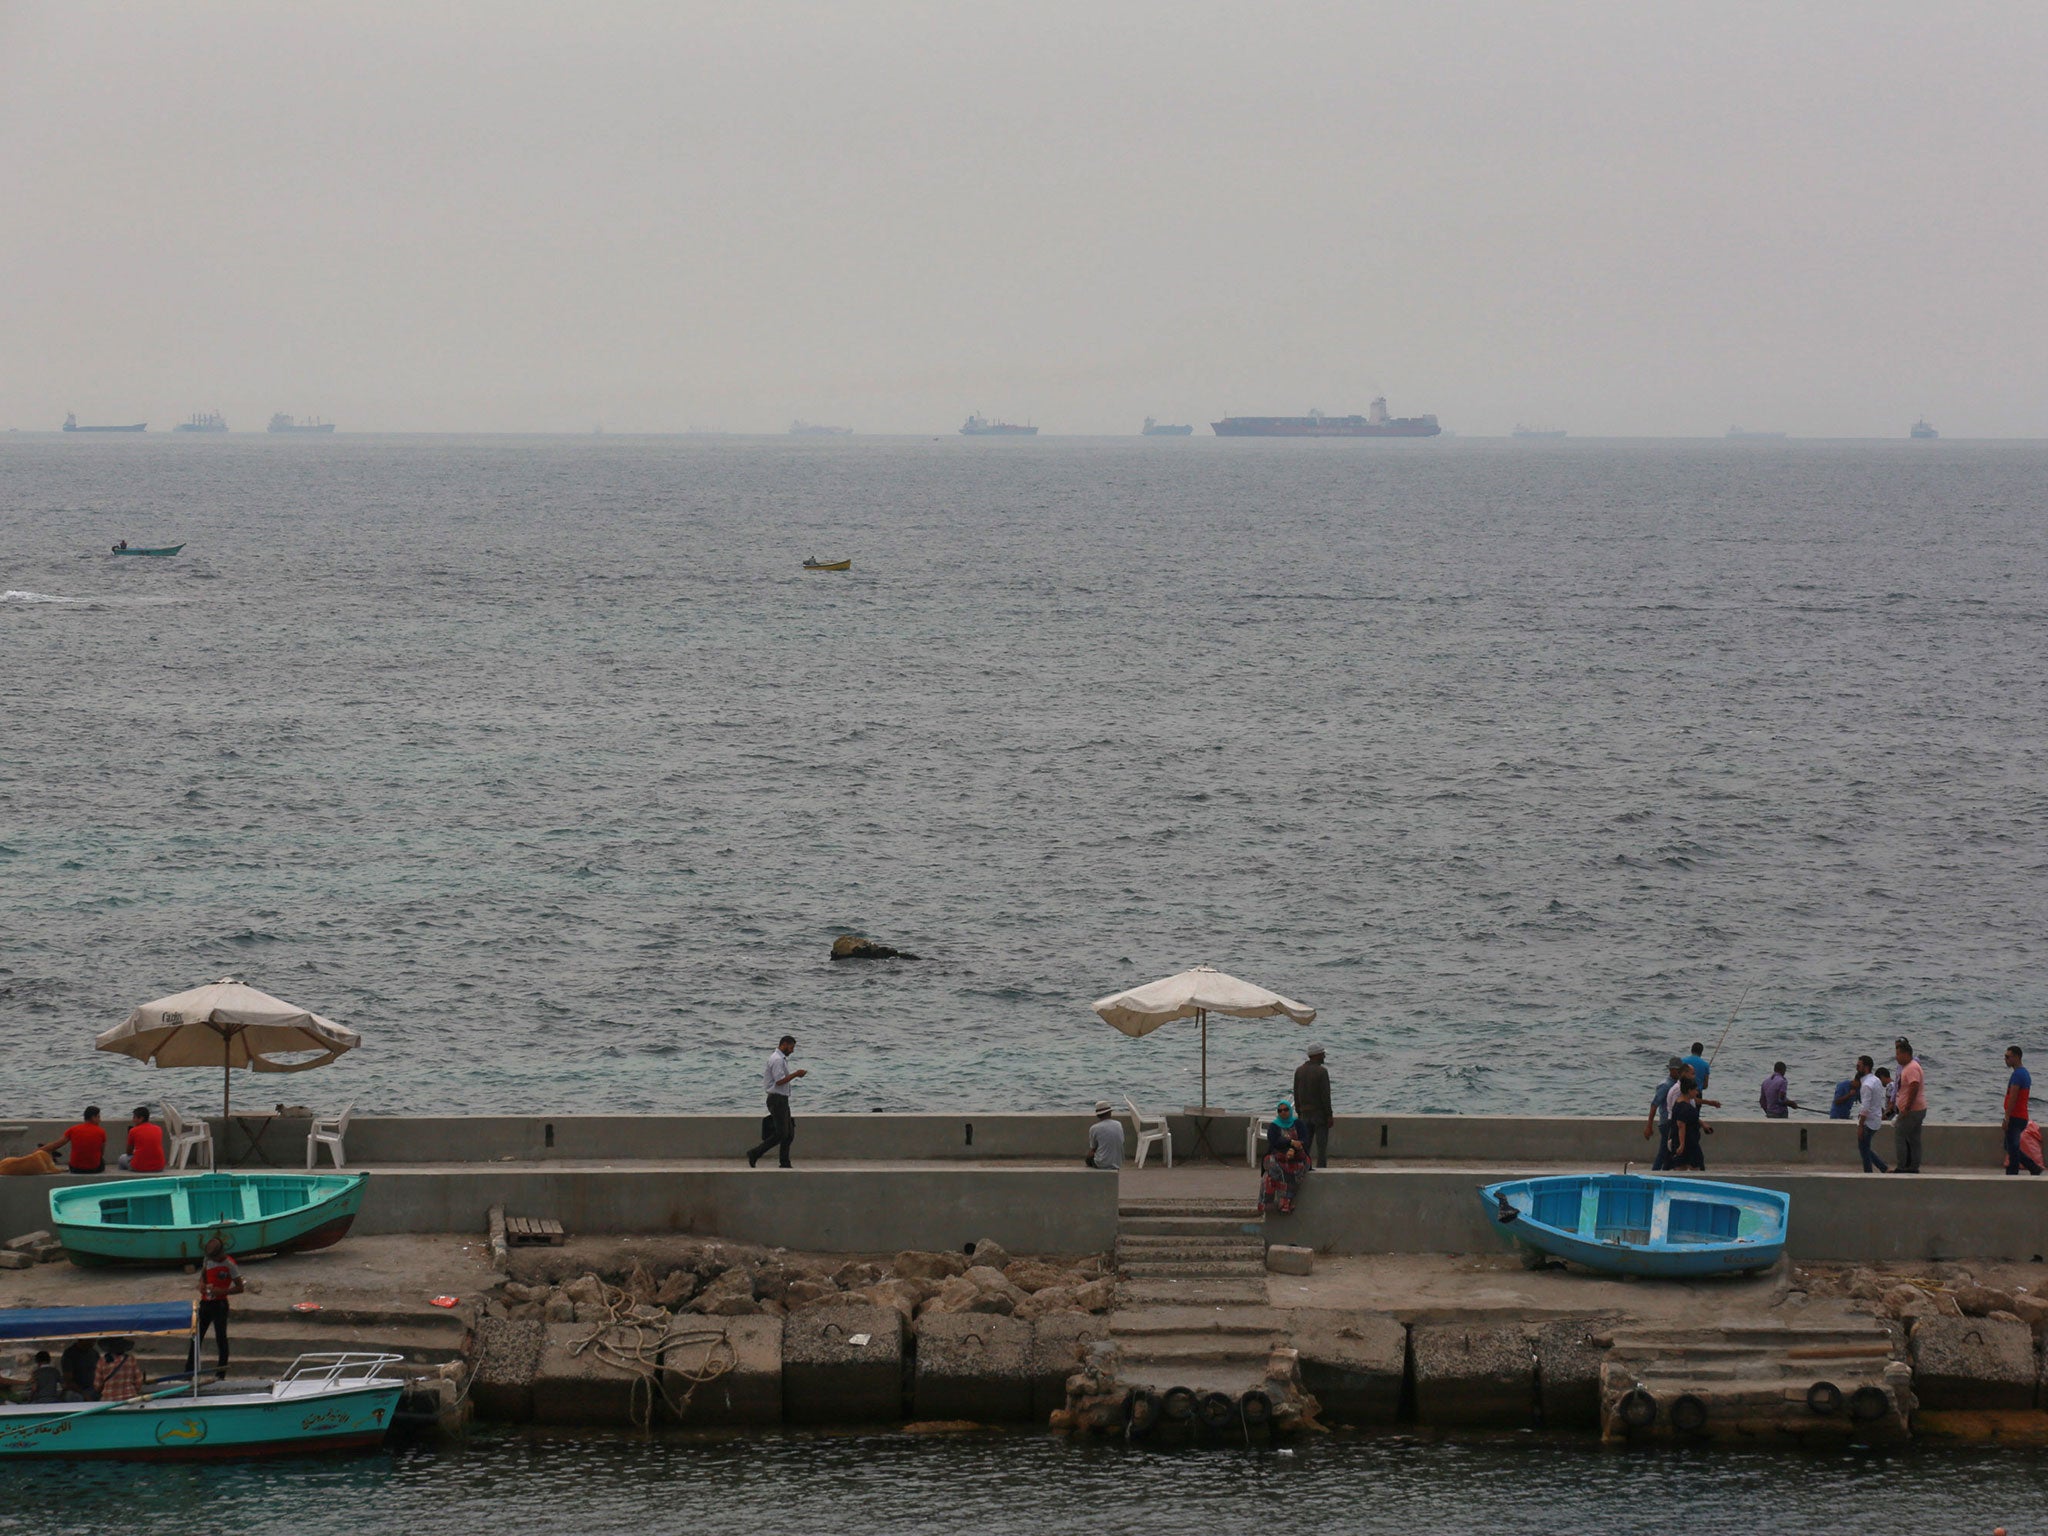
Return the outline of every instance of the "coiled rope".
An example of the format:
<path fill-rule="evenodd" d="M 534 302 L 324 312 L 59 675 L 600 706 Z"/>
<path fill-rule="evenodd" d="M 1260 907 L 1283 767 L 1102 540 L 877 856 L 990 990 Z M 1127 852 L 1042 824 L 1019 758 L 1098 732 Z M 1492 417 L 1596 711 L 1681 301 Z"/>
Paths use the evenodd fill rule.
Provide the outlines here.
<path fill-rule="evenodd" d="M 737 1353 L 725 1324 L 694 1318 L 687 1323 L 664 1311 L 661 1320 L 634 1315 L 635 1302 L 625 1290 L 601 1281 L 607 1320 L 594 1325 L 590 1334 L 570 1346 L 572 1356 L 590 1352 L 596 1360 L 633 1377 L 628 1413 L 636 1429 L 650 1429 L 657 1403 L 665 1404 L 678 1420 L 684 1416 L 698 1389 L 737 1368 Z M 669 1351 L 701 1347 L 705 1355 L 700 1365 L 686 1370 L 664 1362 Z M 678 1392 L 675 1383 L 686 1383 Z"/>

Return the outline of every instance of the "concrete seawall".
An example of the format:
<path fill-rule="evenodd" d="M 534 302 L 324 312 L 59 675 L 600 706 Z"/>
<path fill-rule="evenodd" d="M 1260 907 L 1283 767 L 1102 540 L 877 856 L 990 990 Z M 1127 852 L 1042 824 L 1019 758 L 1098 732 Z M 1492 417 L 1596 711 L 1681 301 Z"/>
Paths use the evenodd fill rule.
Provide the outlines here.
<path fill-rule="evenodd" d="M 1788 1253 L 1793 1259 L 1863 1263 L 1890 1260 L 1985 1260 L 2041 1262 L 2048 1253 L 2048 1181 L 1992 1175 L 1903 1178 L 1837 1173 L 1792 1174 L 1760 1171 L 1740 1173 L 1738 1181 L 1785 1192 L 1793 1198 Z M 1264 1225 L 1267 1241 L 1304 1246 L 1329 1254 L 1486 1253 L 1509 1246 L 1476 1197 L 1478 1186 L 1532 1170 L 1443 1170 L 1413 1167 L 1394 1170 L 1330 1168 L 1309 1176 L 1293 1215 L 1269 1214 Z"/>
<path fill-rule="evenodd" d="M 1117 1229 L 1117 1180 L 1082 1168 L 883 1166 L 794 1171 L 652 1167 L 567 1169 L 527 1168 L 374 1169 L 353 1231 L 363 1235 L 484 1232 L 490 1207 L 559 1220 L 569 1232 L 585 1234 L 658 1233 L 704 1235 L 823 1253 L 957 1249 L 988 1237 L 1017 1252 L 1094 1252 L 1114 1246 Z M 55 1187 L 92 1180 L 64 1177 L 0 1179 L 0 1238 L 49 1226 L 48 1193 Z"/>
<path fill-rule="evenodd" d="M 359 1165 L 621 1160 L 734 1160 L 758 1139 L 759 1114 L 563 1115 L 511 1116 L 356 1116 L 347 1135 L 348 1161 Z M 1651 1151 L 1638 1117 L 1407 1115 L 1342 1115 L 1333 1128 L 1329 1153 L 1340 1162 L 1496 1162 L 1511 1166 L 1545 1162 L 1616 1170 L 1629 1158 L 1646 1165 Z M 968 1112 L 943 1114 L 799 1114 L 796 1156 L 802 1161 L 1071 1161 L 1083 1152 L 1090 1115 Z M 1812 1118 L 1775 1122 L 1740 1109 L 1711 1115 L 1710 1157 L 1716 1164 L 1855 1169 L 1859 1161 L 1853 1123 Z M 224 1161 L 250 1162 L 252 1133 L 262 1136 L 253 1160 L 303 1167 L 307 1120 L 302 1116 L 210 1118 Z M 2002 1159 L 2001 1128 L 1989 1118 L 1980 1123 L 1928 1123 L 1924 1152 L 1930 1168 L 1996 1170 Z M 1249 1115 L 1216 1116 L 1205 1127 L 1186 1114 L 1168 1115 L 1177 1157 L 1188 1161 L 1202 1144 L 1226 1160 L 1242 1162 Z M 0 1121 L 0 1157 L 55 1138 L 69 1120 L 9 1118 Z M 1892 1136 L 1886 1129 L 1877 1144 L 1889 1160 Z"/>

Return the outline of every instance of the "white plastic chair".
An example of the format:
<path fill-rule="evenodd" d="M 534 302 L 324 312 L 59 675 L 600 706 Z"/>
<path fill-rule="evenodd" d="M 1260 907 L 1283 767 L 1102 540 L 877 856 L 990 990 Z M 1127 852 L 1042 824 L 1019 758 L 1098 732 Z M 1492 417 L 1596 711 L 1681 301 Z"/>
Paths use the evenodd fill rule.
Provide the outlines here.
<path fill-rule="evenodd" d="M 1256 1170 L 1262 1167 L 1266 1126 L 1259 1116 L 1255 1114 L 1248 1118 L 1246 1137 L 1246 1157 L 1248 1166 Z"/>
<path fill-rule="evenodd" d="M 205 1120 L 187 1121 L 171 1104 L 165 1103 L 161 1107 L 167 1136 L 166 1157 L 166 1170 L 186 1168 L 194 1151 L 203 1151 L 203 1166 L 210 1170 L 214 1167 L 214 1152 L 210 1126 Z"/>
<path fill-rule="evenodd" d="M 1173 1165 L 1171 1137 L 1166 1116 L 1146 1117 L 1127 1094 L 1125 1102 L 1132 1118 L 1135 1138 L 1135 1165 L 1139 1170 L 1144 1167 L 1148 1148 L 1156 1145 L 1162 1147 L 1167 1168 L 1171 1169 Z"/>
<path fill-rule="evenodd" d="M 353 1106 L 352 1100 L 337 1116 L 314 1117 L 310 1125 L 306 1149 L 306 1168 L 311 1171 L 315 1166 L 319 1146 L 324 1145 L 329 1148 L 334 1167 L 338 1170 L 345 1168 L 344 1140 L 352 1114 Z"/>

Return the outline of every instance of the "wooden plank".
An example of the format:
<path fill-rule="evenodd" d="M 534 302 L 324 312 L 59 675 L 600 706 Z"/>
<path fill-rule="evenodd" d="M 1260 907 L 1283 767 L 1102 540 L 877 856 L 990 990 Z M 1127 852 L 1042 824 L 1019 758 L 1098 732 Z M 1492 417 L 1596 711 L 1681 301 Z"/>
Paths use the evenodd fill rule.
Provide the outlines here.
<path fill-rule="evenodd" d="M 505 1238 L 509 1245 L 528 1246 L 544 1244 L 560 1246 L 566 1242 L 566 1235 L 559 1221 L 547 1218 L 507 1217 L 505 1224 Z"/>

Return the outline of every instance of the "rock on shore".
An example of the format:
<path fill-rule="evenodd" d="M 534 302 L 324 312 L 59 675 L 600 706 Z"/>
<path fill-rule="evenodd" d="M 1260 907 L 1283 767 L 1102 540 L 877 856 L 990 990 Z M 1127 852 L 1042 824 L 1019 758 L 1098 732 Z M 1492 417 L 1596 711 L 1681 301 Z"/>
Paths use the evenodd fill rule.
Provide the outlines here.
<path fill-rule="evenodd" d="M 615 1261 L 570 1274 L 558 1250 L 523 1251 L 514 1262 L 517 1272 L 486 1305 L 487 1314 L 503 1320 L 600 1323 L 630 1307 L 712 1317 L 779 1316 L 850 1304 L 890 1308 L 908 1325 L 925 1316 L 982 1313 L 1033 1320 L 1062 1313 L 1105 1313 L 1115 1302 L 1115 1282 L 1102 1255 L 1075 1261 L 1011 1257 L 989 1239 L 976 1244 L 972 1257 L 956 1253 L 907 1251 L 886 1259 L 858 1260 L 795 1254 L 721 1240 L 678 1240 L 663 1244 L 662 1256 L 616 1254 Z"/>

